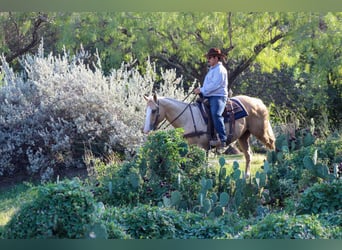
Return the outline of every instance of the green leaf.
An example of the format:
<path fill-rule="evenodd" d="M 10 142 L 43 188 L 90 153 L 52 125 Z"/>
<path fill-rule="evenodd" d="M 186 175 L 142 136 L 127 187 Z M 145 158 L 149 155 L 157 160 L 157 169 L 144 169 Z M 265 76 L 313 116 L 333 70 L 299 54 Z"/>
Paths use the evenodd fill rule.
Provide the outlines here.
<path fill-rule="evenodd" d="M 130 173 L 129 178 L 129 180 L 133 188 L 138 188 L 140 185 L 140 178 L 139 174 L 135 173 Z"/>
<path fill-rule="evenodd" d="M 214 211 L 215 216 L 218 217 L 223 215 L 224 214 L 224 210 L 223 207 L 219 206 L 216 206 L 213 211 Z"/>
<path fill-rule="evenodd" d="M 227 192 L 223 192 L 220 194 L 220 198 L 219 202 L 220 200 L 220 205 L 223 207 L 227 206 L 229 201 L 229 196 Z"/>
<path fill-rule="evenodd" d="M 180 204 L 181 198 L 181 193 L 178 191 L 173 191 L 171 194 L 171 202 L 172 206 L 178 206 Z"/>
<path fill-rule="evenodd" d="M 213 180 L 211 179 L 207 179 L 206 184 L 206 189 L 209 190 L 213 188 Z"/>
<path fill-rule="evenodd" d="M 266 159 L 264 162 L 263 168 L 264 167 L 263 169 L 265 173 L 269 173 L 270 172 L 270 168 L 269 163 Z"/>
<path fill-rule="evenodd" d="M 234 161 L 233 164 L 233 169 L 234 171 L 238 169 L 239 169 L 239 163 L 236 161 Z"/>
<path fill-rule="evenodd" d="M 163 198 L 163 205 L 168 208 L 170 208 L 172 205 L 171 199 L 167 198 L 169 197 L 163 196 L 162 200 Z"/>
<path fill-rule="evenodd" d="M 241 174 L 241 171 L 239 169 L 235 169 L 233 173 L 232 174 L 232 178 L 236 181 L 240 178 Z"/>
<path fill-rule="evenodd" d="M 211 211 L 212 207 L 212 203 L 210 199 L 206 198 L 205 200 L 204 198 L 203 205 L 203 211 L 206 215 L 207 214 Z"/>
<path fill-rule="evenodd" d="M 212 193 L 211 200 L 212 198 L 213 203 L 216 203 L 218 201 L 218 197 L 216 193 Z"/>
<path fill-rule="evenodd" d="M 311 157 L 309 156 L 305 156 L 303 159 L 303 163 L 305 168 L 311 171 L 315 170 L 314 169 L 315 164 L 314 163 Z"/>
<path fill-rule="evenodd" d="M 328 166 L 321 164 L 317 164 L 316 169 L 317 175 L 322 178 L 325 179 L 329 179 L 330 176 L 330 172 Z"/>
<path fill-rule="evenodd" d="M 225 158 L 224 157 L 220 157 L 219 159 L 219 163 L 222 168 L 225 164 Z"/>
<path fill-rule="evenodd" d="M 226 177 L 226 168 L 221 168 L 220 173 L 220 177 L 222 178 Z"/>

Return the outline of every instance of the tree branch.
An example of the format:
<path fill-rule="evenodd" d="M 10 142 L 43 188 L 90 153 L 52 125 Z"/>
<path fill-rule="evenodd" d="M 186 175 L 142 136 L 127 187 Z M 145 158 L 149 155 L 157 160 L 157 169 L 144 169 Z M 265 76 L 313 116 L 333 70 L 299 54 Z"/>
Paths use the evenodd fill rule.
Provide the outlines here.
<path fill-rule="evenodd" d="M 227 55 L 229 51 L 231 51 L 234 47 L 232 40 L 232 32 L 233 34 L 231 19 L 232 14 L 233 13 L 229 12 L 227 17 L 228 29 L 228 34 L 230 47 L 229 47 L 227 52 L 226 53 Z"/>
<path fill-rule="evenodd" d="M 268 46 L 275 43 L 279 40 L 286 36 L 286 34 L 284 33 L 282 33 L 275 36 L 271 39 L 263 43 L 261 43 L 255 46 L 253 50 L 255 52 L 250 57 L 240 62 L 240 63 L 229 76 L 228 79 L 229 83 L 229 87 L 230 89 L 233 85 L 235 80 L 243 71 L 247 69 L 261 52 L 264 49 Z"/>
<path fill-rule="evenodd" d="M 39 44 L 40 41 L 38 32 L 40 28 L 44 23 L 48 21 L 47 16 L 48 15 L 44 15 L 40 14 L 33 24 L 32 36 L 31 41 L 28 45 L 15 51 L 14 54 L 11 55 L 6 57 L 6 61 L 9 63 L 11 62 L 18 57 L 24 54 Z"/>

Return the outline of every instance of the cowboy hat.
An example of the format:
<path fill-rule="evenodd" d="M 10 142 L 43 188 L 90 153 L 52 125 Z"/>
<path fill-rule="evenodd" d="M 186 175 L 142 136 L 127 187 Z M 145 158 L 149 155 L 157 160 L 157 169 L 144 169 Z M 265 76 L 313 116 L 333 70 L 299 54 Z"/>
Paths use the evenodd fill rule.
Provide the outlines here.
<path fill-rule="evenodd" d="M 220 49 L 216 48 L 210 48 L 207 54 L 205 54 L 206 57 L 215 56 L 221 57 L 225 57 L 224 53 L 223 55 Z"/>

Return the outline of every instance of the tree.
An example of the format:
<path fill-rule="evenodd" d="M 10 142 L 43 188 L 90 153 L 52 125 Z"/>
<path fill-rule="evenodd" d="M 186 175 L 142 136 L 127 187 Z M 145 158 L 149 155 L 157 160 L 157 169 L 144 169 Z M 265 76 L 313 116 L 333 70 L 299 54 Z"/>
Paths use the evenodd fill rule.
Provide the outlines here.
<path fill-rule="evenodd" d="M 48 29 L 47 25 L 48 23 L 48 15 L 43 13 L 25 13 L 19 14 L 10 12 L 8 13 L 1 13 L 0 16 L 3 30 L 1 39 L 3 40 L 3 43 L 7 45 L 4 51 L 6 55 L 7 62 L 11 62 L 15 59 L 29 52 L 33 52 L 34 50 L 39 44 L 42 37 L 42 34 L 47 35 Z"/>
<path fill-rule="evenodd" d="M 291 109 L 296 108 L 295 102 L 299 102 L 308 117 L 317 117 L 317 110 L 326 110 L 328 119 L 336 126 L 341 114 L 341 37 L 341 13 L 267 12 L 247 13 L 233 12 L 143 12 L 83 13 L 2 13 L 0 17 L 4 28 L 9 27 L 4 18 L 10 15 L 16 18 L 13 26 L 26 31 L 27 38 L 33 38 L 35 33 L 44 39 L 46 50 L 58 53 L 64 49 L 76 54 L 81 44 L 91 56 L 98 49 L 101 59 L 102 68 L 107 75 L 114 68 L 118 68 L 123 61 L 128 62 L 132 67 L 138 65 L 143 74 L 147 58 L 156 63 L 156 70 L 165 69 L 176 69 L 178 75 L 182 75 L 187 90 L 194 82 L 202 82 L 207 71 L 205 52 L 211 47 L 220 47 L 228 56 L 226 65 L 229 75 L 229 86 L 235 94 L 244 93 L 258 94 L 268 104 L 272 102 L 279 106 Z M 7 45 L 3 49 L 8 57 L 22 54 L 10 48 L 9 38 L 3 42 Z M 38 29 L 33 28 L 41 16 L 47 17 L 48 22 L 42 22 Z M 90 67 L 95 59 L 90 56 L 87 59 Z M 157 78 L 155 85 L 160 84 Z"/>

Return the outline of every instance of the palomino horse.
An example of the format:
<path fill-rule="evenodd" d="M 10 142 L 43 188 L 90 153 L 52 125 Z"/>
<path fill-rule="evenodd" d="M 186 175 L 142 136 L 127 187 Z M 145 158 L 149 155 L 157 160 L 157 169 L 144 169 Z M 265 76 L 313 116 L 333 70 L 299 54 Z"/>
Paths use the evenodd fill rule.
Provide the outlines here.
<path fill-rule="evenodd" d="M 165 119 L 175 128 L 184 128 L 184 135 L 190 144 L 195 144 L 204 149 L 209 150 L 209 143 L 210 137 L 207 131 L 207 125 L 199 108 L 197 103 L 193 103 L 189 104 L 175 99 L 163 97 L 157 97 L 157 94 L 150 97 L 145 96 L 147 103 L 145 122 L 143 130 L 144 133 L 148 133 L 152 130 L 157 129 L 159 124 Z M 249 177 L 250 173 L 251 149 L 250 150 L 249 138 L 251 134 L 254 136 L 270 149 L 275 149 L 275 139 L 273 131 L 270 124 L 268 111 L 265 105 L 260 99 L 247 96 L 236 96 L 235 99 L 237 99 L 245 106 L 248 116 L 242 118 L 235 121 L 234 131 L 230 132 L 229 130 L 231 126 L 226 122 L 226 132 L 232 135 L 230 142 L 238 141 L 241 148 L 244 154 L 246 162 L 246 166 L 245 175 Z"/>

